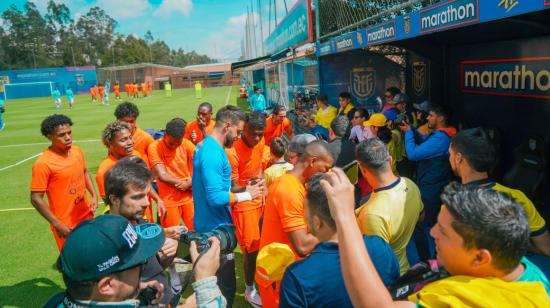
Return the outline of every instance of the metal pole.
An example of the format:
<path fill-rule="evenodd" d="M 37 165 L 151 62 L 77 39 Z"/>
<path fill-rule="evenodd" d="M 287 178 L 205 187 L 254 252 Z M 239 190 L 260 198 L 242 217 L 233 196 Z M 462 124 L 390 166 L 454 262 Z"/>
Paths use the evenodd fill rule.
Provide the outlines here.
<path fill-rule="evenodd" d="M 277 24 L 277 7 L 276 0 L 273 0 L 274 6 L 274 29 L 276 28 Z"/>
<path fill-rule="evenodd" d="M 114 48 L 114 44 L 112 47 L 112 52 L 113 66 L 115 66 L 115 59 Z"/>
<path fill-rule="evenodd" d="M 257 57 L 258 55 L 257 49 L 256 34 L 256 26 L 254 13 L 253 4 L 253 0 L 251 0 L 251 8 L 252 26 L 253 44 L 254 57 Z"/>
<path fill-rule="evenodd" d="M 263 56 L 265 55 L 264 46 L 263 25 L 263 21 L 261 11 L 261 7 L 260 0 L 257 0 L 258 12 L 259 16 L 260 30 L 260 38 L 261 52 L 261 56 Z"/>
<path fill-rule="evenodd" d="M 71 47 L 72 58 L 73 62 L 73 66 L 76 67 L 76 63 L 74 53 L 73 47 L 71 45 L 70 49 Z"/>

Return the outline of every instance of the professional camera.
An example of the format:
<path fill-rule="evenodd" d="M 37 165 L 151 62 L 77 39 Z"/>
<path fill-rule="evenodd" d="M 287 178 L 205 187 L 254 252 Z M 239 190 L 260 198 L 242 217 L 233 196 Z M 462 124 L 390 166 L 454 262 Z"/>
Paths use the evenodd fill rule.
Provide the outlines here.
<path fill-rule="evenodd" d="M 409 122 L 408 116 L 405 114 L 398 114 L 395 120 L 395 124 L 399 126 L 408 124 Z"/>
<path fill-rule="evenodd" d="M 198 233 L 200 232 L 188 232 L 180 236 L 180 241 L 189 244 L 193 241 L 196 243 L 198 252 L 202 253 L 209 249 L 211 246 L 209 239 L 211 237 L 216 237 L 220 242 L 220 248 L 221 254 L 228 254 L 233 253 L 237 243 L 234 226 L 226 225 L 222 225 L 217 227 L 210 232 Z"/>

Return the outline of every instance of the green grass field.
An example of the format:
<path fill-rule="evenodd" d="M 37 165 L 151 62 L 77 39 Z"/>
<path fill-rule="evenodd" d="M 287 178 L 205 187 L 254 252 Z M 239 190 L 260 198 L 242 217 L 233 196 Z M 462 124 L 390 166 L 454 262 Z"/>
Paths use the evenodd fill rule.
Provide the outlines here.
<path fill-rule="evenodd" d="M 63 284 L 60 274 L 53 268 L 58 252 L 48 224 L 32 207 L 29 200 L 29 190 L 32 165 L 36 159 L 35 155 L 41 153 L 48 145 L 48 140 L 40 135 L 40 123 L 47 116 L 57 112 L 51 98 L 7 100 L 4 116 L 6 126 L 0 133 L 0 242 L 2 246 L 0 260 L 0 307 L 40 307 L 54 294 L 62 290 Z M 228 103 L 233 105 L 239 90 L 235 87 L 203 88 L 203 99 L 196 100 L 193 89 L 174 90 L 172 97 L 165 97 L 164 91 L 157 91 L 151 98 L 134 100 L 140 110 L 138 126 L 142 128 L 163 128 L 166 122 L 175 117 L 183 117 L 187 122 L 195 118 L 197 105 L 204 100 L 213 104 L 215 110 Z M 113 114 L 117 103 L 111 94 L 111 106 L 103 106 L 97 103 L 92 103 L 88 95 L 80 95 L 75 98 L 75 106 L 71 111 L 64 96 L 63 107 L 59 112 L 67 115 L 74 121 L 73 132 L 74 143 L 82 148 L 86 156 L 87 166 L 94 179 L 97 167 L 107 152 L 99 139 L 101 132 L 107 123 L 114 120 Z M 242 262 L 241 255 L 237 254 L 238 292 L 235 303 L 235 307 L 246 307 L 243 299 L 244 285 L 242 278 Z"/>

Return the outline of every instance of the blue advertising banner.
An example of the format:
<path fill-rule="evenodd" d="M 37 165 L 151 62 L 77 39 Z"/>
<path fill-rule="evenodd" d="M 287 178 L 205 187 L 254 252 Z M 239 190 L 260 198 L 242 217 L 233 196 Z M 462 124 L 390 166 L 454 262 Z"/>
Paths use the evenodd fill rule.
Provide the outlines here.
<path fill-rule="evenodd" d="M 267 54 L 273 54 L 287 48 L 299 45 L 312 40 L 312 20 L 310 10 L 311 4 L 311 0 L 299 0 L 296 4 L 268 37 L 265 42 L 266 50 Z"/>
<path fill-rule="evenodd" d="M 494 95 L 524 97 L 550 99 L 550 70 L 550 57 L 541 57 L 539 58 L 529 58 L 482 60 L 470 60 L 461 62 L 461 89 L 463 93 L 485 94 Z"/>
<path fill-rule="evenodd" d="M 367 45 L 374 45 L 394 40 L 397 38 L 397 32 L 395 19 L 390 21 L 373 27 L 366 28 L 366 32 L 367 40 Z"/>
<path fill-rule="evenodd" d="M 448 0 L 424 8 L 419 10 L 373 26 L 361 29 L 333 38 L 317 47 L 317 55 L 322 56 L 350 49 L 356 49 L 392 41 L 407 39 L 436 32 L 494 20 L 546 9 L 550 9 L 550 0 L 514 0 L 492 1 L 470 0 Z M 350 37 L 355 38 L 353 46 L 343 49 L 335 48 L 336 41 L 341 43 Z M 329 46 L 333 46 L 329 51 Z M 331 45 L 327 42 L 333 42 Z M 320 51 L 323 46 L 323 52 Z"/>
<path fill-rule="evenodd" d="M 97 83 L 96 68 L 93 66 L 87 66 L 85 67 L 69 67 L 43 68 L 20 70 L 14 70 L 0 71 L 0 79 L 9 80 L 10 85 L 16 84 L 20 86 L 7 86 L 6 90 L 8 98 L 15 98 L 34 97 L 47 96 L 51 95 L 50 86 L 47 82 L 51 82 L 51 88 L 55 90 L 56 86 L 64 96 L 66 91 L 70 86 L 74 93 L 80 93 L 78 94 L 88 93 L 91 86 Z"/>

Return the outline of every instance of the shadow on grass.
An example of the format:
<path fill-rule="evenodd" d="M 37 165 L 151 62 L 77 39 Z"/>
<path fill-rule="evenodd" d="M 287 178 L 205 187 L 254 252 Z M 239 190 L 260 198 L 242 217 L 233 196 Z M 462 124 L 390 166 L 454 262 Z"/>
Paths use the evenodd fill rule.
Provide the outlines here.
<path fill-rule="evenodd" d="M 6 307 L 10 306 L 19 307 L 41 307 L 55 294 L 64 290 L 61 287 L 49 279 L 45 278 L 37 278 L 18 283 L 11 286 L 4 286 L 0 287 L 0 307 Z"/>

